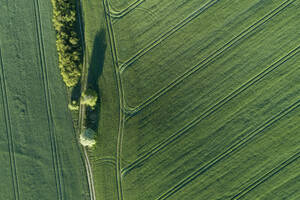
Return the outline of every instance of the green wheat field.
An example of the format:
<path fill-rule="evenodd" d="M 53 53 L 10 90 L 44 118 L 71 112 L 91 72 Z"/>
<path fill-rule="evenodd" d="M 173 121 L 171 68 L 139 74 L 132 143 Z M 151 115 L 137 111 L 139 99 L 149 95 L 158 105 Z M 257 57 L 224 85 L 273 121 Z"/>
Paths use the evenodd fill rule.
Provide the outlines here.
<path fill-rule="evenodd" d="M 99 92 L 100 105 L 97 109 L 99 116 L 96 146 L 88 149 L 93 175 L 95 199 L 91 195 L 81 148 L 77 141 L 78 137 L 68 106 L 68 94 L 59 72 L 54 28 L 52 22 L 52 6 L 50 0 L 0 0 L 0 196 L 1 200 L 188 200 L 300 200 L 300 0 L 88 0 L 76 1 L 83 28 L 85 65 L 91 70 L 89 76 L 95 83 Z"/>

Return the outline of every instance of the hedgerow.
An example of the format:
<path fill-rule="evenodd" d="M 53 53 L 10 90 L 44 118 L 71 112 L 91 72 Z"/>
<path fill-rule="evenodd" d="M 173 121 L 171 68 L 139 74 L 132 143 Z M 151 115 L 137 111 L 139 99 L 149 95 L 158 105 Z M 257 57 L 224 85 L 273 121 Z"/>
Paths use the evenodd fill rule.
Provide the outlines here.
<path fill-rule="evenodd" d="M 58 54 L 59 62 L 59 66 L 63 80 L 67 86 L 67 87 L 71 87 L 75 86 L 78 82 L 81 76 L 82 60 L 80 44 L 79 36 L 76 32 L 76 13 L 75 2 L 72 0 L 51 0 L 53 7 L 53 21 L 54 27 L 56 31 L 56 43 Z"/>

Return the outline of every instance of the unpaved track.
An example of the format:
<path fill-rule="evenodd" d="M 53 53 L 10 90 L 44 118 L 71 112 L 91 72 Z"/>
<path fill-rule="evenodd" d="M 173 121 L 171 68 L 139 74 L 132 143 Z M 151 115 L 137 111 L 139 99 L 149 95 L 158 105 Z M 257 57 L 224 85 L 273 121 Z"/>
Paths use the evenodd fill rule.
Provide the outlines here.
<path fill-rule="evenodd" d="M 80 34 L 82 46 L 83 64 L 82 68 L 81 85 L 81 93 L 87 89 L 87 69 L 88 59 L 87 61 L 88 56 L 87 54 L 85 41 L 84 39 L 84 35 L 83 20 L 81 19 L 82 9 L 82 2 L 83 1 L 79 0 L 79 6 L 77 3 L 77 12 L 79 24 Z M 86 147 L 82 147 L 84 154 L 85 165 L 87 176 L 89 188 L 90 196 L 91 200 L 96 200 L 96 199 L 93 176 L 92 170 L 88 156 Z M 79 111 L 79 119 L 78 123 L 79 127 L 78 129 L 79 131 L 79 136 L 82 131 L 83 131 L 84 127 L 84 121 L 86 109 L 86 105 L 80 104 Z"/>

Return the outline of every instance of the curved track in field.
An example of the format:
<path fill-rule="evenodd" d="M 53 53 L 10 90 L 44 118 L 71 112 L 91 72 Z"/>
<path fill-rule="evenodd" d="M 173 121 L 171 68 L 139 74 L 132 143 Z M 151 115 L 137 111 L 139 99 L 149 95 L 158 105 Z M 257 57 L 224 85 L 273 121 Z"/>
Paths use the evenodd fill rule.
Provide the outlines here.
<path fill-rule="evenodd" d="M 60 200 L 65 199 L 64 194 L 63 187 L 63 173 L 61 167 L 60 158 L 56 137 L 53 119 L 52 107 L 50 93 L 48 77 L 46 60 L 45 55 L 44 40 L 42 30 L 41 19 L 40 15 L 39 0 L 33 0 L 34 10 L 34 14 L 36 25 L 36 29 L 38 41 L 38 49 L 40 61 L 41 72 L 41 76 L 43 81 L 44 95 L 46 103 L 47 117 L 49 128 L 50 137 L 52 154 L 53 164 L 55 175 L 56 185 L 58 194 L 58 199 Z"/>
<path fill-rule="evenodd" d="M 7 132 L 8 145 L 9 159 L 11 168 L 12 180 L 12 184 L 14 191 L 14 198 L 15 200 L 19 200 L 20 199 L 19 186 L 16 168 L 16 161 L 15 157 L 13 139 L 12 132 L 12 128 L 10 116 L 8 101 L 7 95 L 6 80 L 4 66 L 2 56 L 1 47 L 0 50 L 0 69 L 1 75 L 0 79 L 1 83 L 2 99 L 3 102 L 5 123 Z"/>
<path fill-rule="evenodd" d="M 106 14 L 110 15 L 110 17 L 115 18 L 120 18 L 125 16 L 139 6 L 147 0 L 137 0 L 131 4 L 127 7 L 125 8 L 121 11 L 115 11 L 111 8 L 112 7 L 108 5 L 109 7 L 110 12 Z"/>
<path fill-rule="evenodd" d="M 106 15 L 105 16 L 106 23 L 107 29 L 109 33 L 109 37 L 113 62 L 115 73 L 117 84 L 119 96 L 119 122 L 118 133 L 117 146 L 116 169 L 116 173 L 118 196 L 118 200 L 123 200 L 122 178 L 121 173 L 121 161 L 122 149 L 123 135 L 125 119 L 125 113 L 123 112 L 124 108 L 124 103 L 125 101 L 123 88 L 120 75 L 118 60 L 116 46 L 111 18 L 112 17 L 108 14 L 110 13 L 110 9 L 107 0 L 103 0 L 103 3 Z"/>
<path fill-rule="evenodd" d="M 151 96 L 145 101 L 136 107 L 135 108 L 131 108 L 127 106 L 124 110 L 128 114 L 128 118 L 132 117 L 133 116 L 140 111 L 155 101 L 159 98 L 177 85 L 188 77 L 195 73 L 196 72 L 201 69 L 203 69 L 226 51 L 228 50 L 241 40 L 246 39 L 246 36 L 253 32 L 254 31 L 262 25 L 266 23 L 271 19 L 278 14 L 284 9 L 293 3 L 296 0 L 287 0 L 279 6 L 273 10 L 243 31 L 224 45 L 219 49 L 210 55 L 205 59 L 198 64 L 193 67 L 185 72 L 180 76 L 174 80 L 169 84 L 158 91 Z"/>
<path fill-rule="evenodd" d="M 271 65 L 251 79 L 249 80 L 227 96 L 205 111 L 201 115 L 197 117 L 185 126 L 164 140 L 160 143 L 156 145 L 149 151 L 134 161 L 126 167 L 122 169 L 122 173 L 125 174 L 132 170 L 137 166 L 141 164 L 162 150 L 185 134 L 187 134 L 188 129 L 189 130 L 203 120 L 214 113 L 223 106 L 230 101 L 239 95 L 247 89 L 264 78 L 267 75 L 286 62 L 295 55 L 300 52 L 300 46 L 297 47 L 288 53 L 288 54 L 280 59 L 276 62 Z"/>
<path fill-rule="evenodd" d="M 274 168 L 270 171 L 265 174 L 250 185 L 240 192 L 234 196 L 231 200 L 236 200 L 240 199 L 248 193 L 250 192 L 258 186 L 270 178 L 277 174 L 286 167 L 294 162 L 298 159 L 300 158 L 300 152 L 299 152 L 295 154 L 288 159 L 283 162 L 279 165 Z"/>
<path fill-rule="evenodd" d="M 130 66 L 130 65 L 155 47 L 163 41 L 165 40 L 175 33 L 188 24 L 193 20 L 199 16 L 200 14 L 204 12 L 218 2 L 220 0 L 212 0 L 202 6 L 187 17 L 177 24 L 170 29 L 166 32 L 157 37 L 156 39 L 148 44 L 132 57 L 123 63 L 120 67 L 120 73 L 123 73 L 126 68 Z"/>
<path fill-rule="evenodd" d="M 167 199 L 180 190 L 186 186 L 194 180 L 200 175 L 202 174 L 231 154 L 237 151 L 246 145 L 252 139 L 257 136 L 261 133 L 266 129 L 272 125 L 285 116 L 289 113 L 293 111 L 300 106 L 300 100 L 298 100 L 284 110 L 279 113 L 275 116 L 274 116 L 255 130 L 248 134 L 240 140 L 232 145 L 224 152 L 220 154 L 212 160 L 205 165 L 201 167 L 185 178 L 158 198 L 157 200 L 163 200 Z"/>
<path fill-rule="evenodd" d="M 101 157 L 103 158 L 98 158 L 93 161 L 97 167 L 98 166 L 105 164 L 109 164 L 114 167 L 116 166 L 116 158 L 110 157 Z"/>

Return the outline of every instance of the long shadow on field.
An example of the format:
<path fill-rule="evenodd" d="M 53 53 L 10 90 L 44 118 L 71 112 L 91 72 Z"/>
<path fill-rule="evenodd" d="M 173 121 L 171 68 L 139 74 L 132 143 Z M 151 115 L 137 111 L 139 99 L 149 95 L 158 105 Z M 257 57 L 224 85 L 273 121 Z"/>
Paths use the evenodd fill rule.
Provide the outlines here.
<path fill-rule="evenodd" d="M 105 41 L 105 32 L 104 30 L 100 30 L 102 31 L 98 32 L 95 38 L 93 46 L 93 51 L 91 57 L 89 69 L 88 74 L 88 88 L 90 88 L 98 91 L 99 87 L 98 84 L 98 80 L 101 75 L 102 74 L 104 61 L 105 53 L 107 45 Z"/>
<path fill-rule="evenodd" d="M 103 29 L 97 33 L 94 41 L 92 54 L 91 57 L 90 64 L 88 72 L 87 84 L 88 88 L 93 90 L 97 92 L 99 98 L 101 99 L 101 97 L 99 89 L 98 80 L 102 73 L 103 69 L 104 62 L 105 56 L 105 52 L 107 47 L 105 35 L 105 31 Z M 87 110 L 87 127 L 91 128 L 97 132 L 98 128 L 99 115 L 100 111 L 100 101 L 98 100 L 97 104 L 94 110 L 88 109 Z"/>

